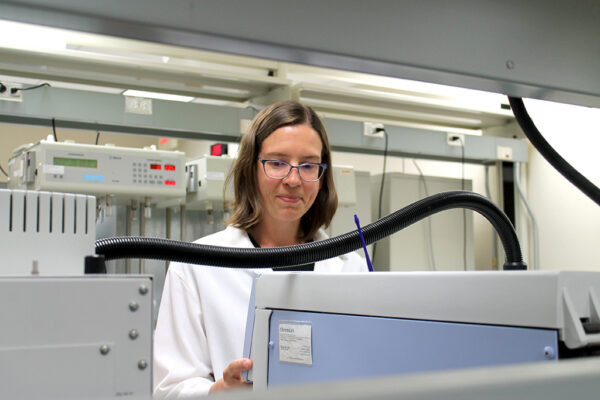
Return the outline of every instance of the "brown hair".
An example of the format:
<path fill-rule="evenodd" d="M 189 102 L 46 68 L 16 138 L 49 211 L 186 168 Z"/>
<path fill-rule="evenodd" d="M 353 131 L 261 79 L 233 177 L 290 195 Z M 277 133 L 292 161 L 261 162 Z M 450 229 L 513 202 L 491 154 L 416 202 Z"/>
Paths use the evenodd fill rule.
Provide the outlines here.
<path fill-rule="evenodd" d="M 262 211 L 257 181 L 257 158 L 263 142 L 269 135 L 280 127 L 306 124 L 310 126 L 319 134 L 322 143 L 321 162 L 328 166 L 322 178 L 322 185 L 312 206 L 301 219 L 300 224 L 301 231 L 299 235 L 302 240 L 311 239 L 321 226 L 329 226 L 337 208 L 338 201 L 333 179 L 331 160 L 331 151 L 326 132 L 322 122 L 313 109 L 296 101 L 284 101 L 268 106 L 257 114 L 241 141 L 238 153 L 238 157 L 227 177 L 224 187 L 229 187 L 229 183 L 233 178 L 235 199 L 233 203 L 233 212 L 227 223 L 247 231 L 258 223 L 261 217 Z"/>

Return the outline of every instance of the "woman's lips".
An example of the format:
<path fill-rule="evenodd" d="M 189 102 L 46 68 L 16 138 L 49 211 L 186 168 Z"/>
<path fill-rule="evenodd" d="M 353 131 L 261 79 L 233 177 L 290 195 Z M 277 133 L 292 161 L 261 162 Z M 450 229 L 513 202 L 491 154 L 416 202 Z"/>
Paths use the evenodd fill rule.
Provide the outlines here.
<path fill-rule="evenodd" d="M 300 201 L 300 197 L 297 196 L 281 195 L 276 196 L 283 201 L 287 203 L 296 203 Z"/>

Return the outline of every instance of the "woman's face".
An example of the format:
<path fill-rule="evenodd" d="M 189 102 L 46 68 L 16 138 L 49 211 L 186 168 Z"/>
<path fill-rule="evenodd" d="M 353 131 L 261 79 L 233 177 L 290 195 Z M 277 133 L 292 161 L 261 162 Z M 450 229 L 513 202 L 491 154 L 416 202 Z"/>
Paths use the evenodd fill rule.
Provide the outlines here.
<path fill-rule="evenodd" d="M 299 222 L 301 218 L 311 207 L 321 186 L 321 180 L 314 182 L 308 182 L 301 179 L 297 169 L 292 169 L 289 175 L 283 179 L 274 179 L 266 176 L 262 165 L 257 159 L 257 178 L 263 212 L 262 218 L 276 223 Z M 288 163 L 294 166 L 307 162 L 320 163 L 321 159 L 322 143 L 319 135 L 310 125 L 301 125 L 285 126 L 274 130 L 263 142 L 258 156 L 262 159 L 277 159 Z"/>

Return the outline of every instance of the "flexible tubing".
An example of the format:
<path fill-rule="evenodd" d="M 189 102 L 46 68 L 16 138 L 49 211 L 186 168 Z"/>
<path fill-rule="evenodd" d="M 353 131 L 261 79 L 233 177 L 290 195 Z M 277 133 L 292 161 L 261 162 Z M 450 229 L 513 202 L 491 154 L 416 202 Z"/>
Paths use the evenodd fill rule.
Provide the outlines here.
<path fill-rule="evenodd" d="M 103 255 L 106 260 L 125 258 L 140 258 L 177 261 L 186 263 L 236 268 L 273 268 L 307 264 L 339 256 L 358 249 L 362 247 L 358 231 L 357 230 L 329 239 L 300 245 L 270 248 L 233 248 L 198 244 L 155 238 L 123 237 L 100 239 L 95 244 L 96 254 Z M 506 253 L 506 262 L 503 269 L 526 269 L 515 230 L 507 216 L 494 204 L 486 198 L 476 193 L 465 191 L 448 191 L 429 196 L 362 228 L 364 239 L 367 245 L 384 238 L 424 218 L 441 211 L 454 208 L 467 208 L 480 213 L 490 222 L 498 232 Z"/>
<path fill-rule="evenodd" d="M 526 208 L 531 220 L 532 224 L 533 237 L 534 241 L 533 262 L 533 270 L 539 270 L 539 234 L 537 220 L 524 193 L 520 184 L 520 180 L 519 176 L 520 172 L 520 163 L 514 163 L 514 180 L 515 186 L 522 201 Z"/>
<path fill-rule="evenodd" d="M 568 180 L 578 188 L 591 199 L 600 206 L 600 189 L 575 169 L 555 151 L 543 137 L 531 119 L 526 109 L 522 99 L 508 96 L 509 103 L 517 121 L 523 131 L 532 144 L 549 163 Z"/>

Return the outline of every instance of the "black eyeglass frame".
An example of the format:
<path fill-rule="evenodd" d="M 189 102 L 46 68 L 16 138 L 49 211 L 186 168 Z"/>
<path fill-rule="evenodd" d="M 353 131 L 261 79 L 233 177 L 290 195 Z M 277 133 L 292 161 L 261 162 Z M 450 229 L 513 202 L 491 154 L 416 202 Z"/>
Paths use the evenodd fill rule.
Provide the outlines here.
<path fill-rule="evenodd" d="M 299 176 L 303 181 L 310 182 L 316 182 L 320 180 L 323 176 L 325 172 L 329 165 L 322 163 L 304 163 L 294 166 L 287 162 L 277 159 L 264 159 L 257 157 L 258 161 L 262 164 L 265 175 L 270 178 L 280 180 L 287 178 L 291 174 L 292 169 L 296 168 L 298 172 Z M 282 177 L 273 177 L 269 175 L 266 171 L 265 163 L 269 161 L 276 161 L 288 165 L 289 169 L 286 175 Z M 322 168 L 322 170 L 318 178 L 314 180 L 308 180 L 303 177 L 300 168 L 301 167 L 306 165 L 313 165 L 318 166 Z"/>

